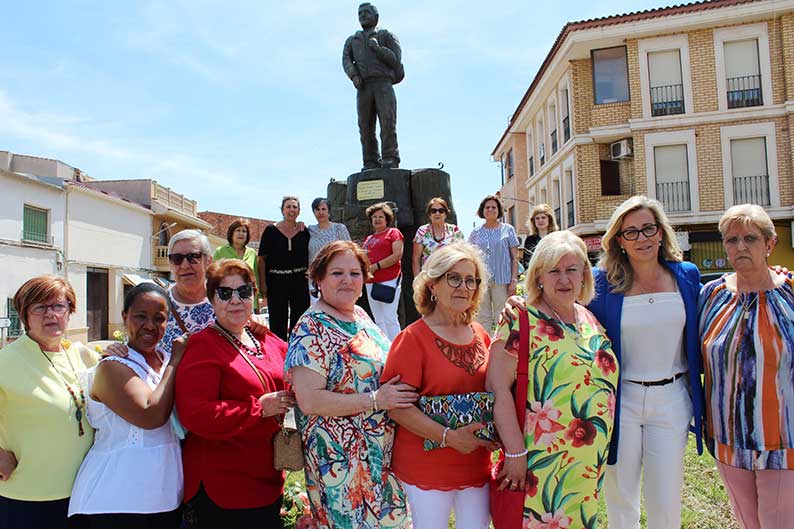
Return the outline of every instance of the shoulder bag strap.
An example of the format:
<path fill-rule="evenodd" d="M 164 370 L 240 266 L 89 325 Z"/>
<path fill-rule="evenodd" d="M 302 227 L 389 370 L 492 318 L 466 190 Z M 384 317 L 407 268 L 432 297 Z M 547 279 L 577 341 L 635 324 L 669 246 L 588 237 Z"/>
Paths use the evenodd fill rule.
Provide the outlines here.
<path fill-rule="evenodd" d="M 182 332 L 186 334 L 190 334 L 186 326 L 173 301 L 171 292 L 169 290 L 168 295 L 168 299 L 170 311 Z"/>
<path fill-rule="evenodd" d="M 528 363 L 530 343 L 529 317 L 527 310 L 519 310 L 519 350 L 515 389 L 515 406 L 519 427 L 523 436 L 526 412 L 526 405 L 528 389 Z"/>
<path fill-rule="evenodd" d="M 213 323 L 212 328 L 222 336 L 230 343 L 256 374 L 264 391 L 267 392 L 267 388 L 266 383 L 260 371 L 253 363 L 248 356 L 248 355 L 241 351 L 240 349 L 234 341 L 231 336 L 217 325 Z"/>

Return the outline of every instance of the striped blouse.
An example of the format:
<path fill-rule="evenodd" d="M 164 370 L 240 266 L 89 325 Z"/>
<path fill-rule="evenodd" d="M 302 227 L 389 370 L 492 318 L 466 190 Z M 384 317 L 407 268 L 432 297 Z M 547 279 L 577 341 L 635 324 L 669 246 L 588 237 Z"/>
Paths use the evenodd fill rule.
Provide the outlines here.
<path fill-rule="evenodd" d="M 520 246 L 515 230 L 511 224 L 501 223 L 495 228 L 486 228 L 484 224 L 473 230 L 467 241 L 477 246 L 482 250 L 488 270 L 491 275 L 491 280 L 498 284 L 510 284 L 512 277 L 512 265 L 513 260 L 511 249 Z"/>
<path fill-rule="evenodd" d="M 794 280 L 789 279 L 779 287 L 760 293 L 734 293 L 726 287 L 724 277 L 707 284 L 700 293 L 700 332 L 705 375 L 706 423 L 710 449 L 717 460 L 732 466 L 749 470 L 778 469 L 794 469 Z"/>

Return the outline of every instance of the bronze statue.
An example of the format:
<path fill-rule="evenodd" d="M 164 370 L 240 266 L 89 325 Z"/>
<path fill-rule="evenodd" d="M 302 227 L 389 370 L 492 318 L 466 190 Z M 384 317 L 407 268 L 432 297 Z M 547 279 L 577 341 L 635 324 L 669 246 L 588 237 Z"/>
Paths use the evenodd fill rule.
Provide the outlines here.
<path fill-rule="evenodd" d="M 396 98 L 393 86 L 404 79 L 404 70 L 401 60 L 401 51 L 398 39 L 393 33 L 377 27 L 379 17 L 377 8 L 369 3 L 362 3 L 358 9 L 358 16 L 362 29 L 346 40 L 343 52 L 343 68 L 357 90 L 357 104 L 358 122 L 362 147 L 364 170 L 378 168 L 398 168 L 400 160 L 396 132 Z M 376 118 L 379 122 L 382 150 L 382 158 L 378 148 L 378 143 L 375 133 Z"/>

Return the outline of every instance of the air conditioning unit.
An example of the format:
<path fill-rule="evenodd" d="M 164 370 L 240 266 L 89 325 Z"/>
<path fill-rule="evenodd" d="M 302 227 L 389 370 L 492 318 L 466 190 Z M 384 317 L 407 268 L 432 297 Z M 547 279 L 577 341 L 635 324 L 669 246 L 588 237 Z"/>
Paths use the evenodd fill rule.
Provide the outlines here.
<path fill-rule="evenodd" d="M 633 150 L 632 148 L 633 144 L 631 139 L 623 139 L 610 145 L 610 154 L 612 160 L 619 160 L 624 159 L 633 155 Z"/>

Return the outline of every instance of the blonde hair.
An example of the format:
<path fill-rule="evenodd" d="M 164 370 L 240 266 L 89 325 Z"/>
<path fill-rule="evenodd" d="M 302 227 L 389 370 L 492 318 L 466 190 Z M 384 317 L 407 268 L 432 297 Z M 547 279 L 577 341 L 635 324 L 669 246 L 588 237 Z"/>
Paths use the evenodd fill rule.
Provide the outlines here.
<path fill-rule="evenodd" d="M 542 291 L 538 283 L 539 276 L 554 267 L 565 255 L 572 254 L 579 258 L 583 265 L 583 284 L 577 300 L 580 304 L 587 305 L 595 296 L 592 268 L 588 259 L 586 245 L 578 236 L 567 230 L 553 232 L 542 238 L 536 247 L 528 266 L 526 274 L 525 291 L 528 302 L 533 302 L 541 297 Z"/>
<path fill-rule="evenodd" d="M 602 238 L 601 244 L 603 250 L 598 263 L 598 267 L 604 270 L 608 281 L 614 292 L 627 292 L 633 285 L 633 271 L 627 255 L 623 253 L 620 245 L 617 240 L 623 220 L 627 214 L 642 209 L 647 209 L 652 213 L 662 235 L 662 239 L 658 256 L 659 260 L 679 262 L 683 260 L 683 253 L 679 245 L 674 231 L 668 219 L 660 202 L 642 195 L 636 195 L 623 202 L 614 212 L 609 220 L 606 232 Z"/>
<path fill-rule="evenodd" d="M 734 222 L 738 222 L 744 225 L 753 224 L 759 229 L 766 240 L 777 239 L 774 224 L 765 210 L 760 206 L 752 204 L 741 204 L 729 208 L 723 215 L 719 221 L 718 228 L 723 238 Z"/>
<path fill-rule="evenodd" d="M 456 263 L 467 260 L 474 264 L 477 278 L 481 280 L 473 296 L 469 306 L 462 314 L 462 322 L 468 324 L 476 317 L 479 305 L 486 292 L 489 278 L 488 272 L 479 249 L 468 242 L 455 242 L 439 249 L 432 253 L 413 282 L 413 299 L 417 310 L 423 317 L 431 314 L 436 308 L 436 301 L 432 299 L 432 293 L 429 288 L 431 284 L 436 284 Z"/>
<path fill-rule="evenodd" d="M 549 204 L 537 204 L 532 210 L 526 222 L 526 225 L 531 235 L 538 235 L 538 230 L 533 219 L 539 214 L 545 214 L 549 220 L 548 234 L 559 230 L 554 212 Z"/>

